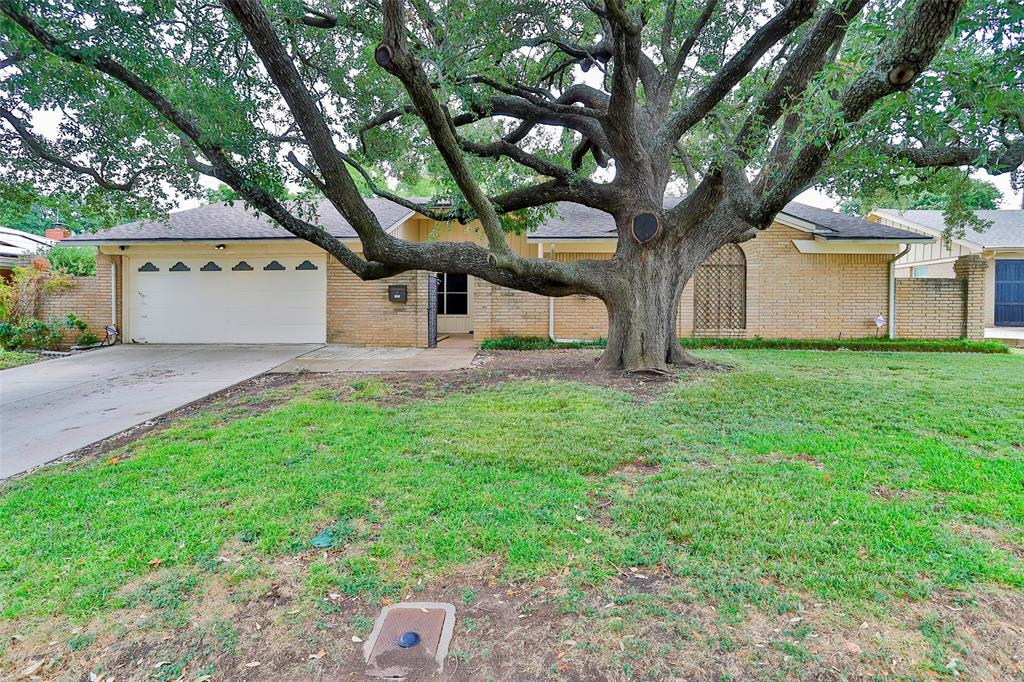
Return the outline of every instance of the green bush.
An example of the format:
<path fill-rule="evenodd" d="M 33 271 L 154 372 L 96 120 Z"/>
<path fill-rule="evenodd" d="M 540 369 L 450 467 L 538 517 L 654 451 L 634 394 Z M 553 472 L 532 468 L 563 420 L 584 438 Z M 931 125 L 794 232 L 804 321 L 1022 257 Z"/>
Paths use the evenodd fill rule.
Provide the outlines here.
<path fill-rule="evenodd" d="M 47 348 L 57 343 L 61 338 L 61 333 L 64 326 L 64 320 L 55 319 L 45 322 L 35 319 L 29 319 L 19 322 L 0 322 L 0 346 L 5 350 L 18 350 L 27 348 L 38 349 Z"/>
<path fill-rule="evenodd" d="M 47 258 L 54 269 L 60 269 L 73 276 L 94 276 L 96 272 L 96 249 L 91 247 L 75 247 L 58 245 L 52 247 L 48 253 Z"/>
<path fill-rule="evenodd" d="M 604 348 L 607 342 L 602 338 L 592 341 L 555 342 L 546 337 L 528 336 L 509 336 L 500 338 L 484 340 L 480 345 L 481 349 L 502 350 L 530 350 L 586 348 Z"/>
<path fill-rule="evenodd" d="M 748 339 L 713 338 L 680 338 L 681 345 L 686 348 L 757 349 L 808 350 L 834 351 L 839 350 L 866 351 L 953 352 L 996 353 L 1009 353 L 1009 348 L 999 341 L 974 341 L 962 338 L 946 339 L 907 340 L 869 337 L 845 339 L 767 339 L 756 337 Z"/>
<path fill-rule="evenodd" d="M 79 334 L 76 341 L 76 345 L 81 346 L 90 346 L 99 343 L 100 339 L 95 333 L 87 331 Z"/>
<path fill-rule="evenodd" d="M 1009 353 L 1009 348 L 999 341 L 973 341 L 964 339 L 912 340 L 890 340 L 886 338 L 826 339 L 767 339 L 755 337 L 748 339 L 711 338 L 682 338 L 679 343 L 685 348 L 759 349 L 811 350 L 834 351 L 838 350 L 871 351 L 954 352 L 994 353 Z M 510 337 L 486 340 L 480 344 L 482 349 L 501 350 L 537 350 L 561 348 L 604 348 L 606 343 L 605 339 L 583 342 L 556 342 L 544 337 Z"/>
<path fill-rule="evenodd" d="M 23 319 L 17 322 L 8 321 L 0 322 L 0 348 L 5 350 L 38 349 L 52 348 L 62 340 L 64 330 L 73 329 L 78 331 L 78 345 L 92 345 L 100 339 L 94 334 L 87 331 L 89 324 L 73 313 L 69 313 L 63 318 L 54 317 L 45 322 L 34 318 Z"/>

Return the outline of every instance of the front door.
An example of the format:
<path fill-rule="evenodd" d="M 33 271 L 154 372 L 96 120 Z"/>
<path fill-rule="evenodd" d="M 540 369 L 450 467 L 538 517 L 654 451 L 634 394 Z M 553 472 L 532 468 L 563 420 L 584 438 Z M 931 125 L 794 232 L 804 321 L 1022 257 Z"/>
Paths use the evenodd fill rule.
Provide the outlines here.
<path fill-rule="evenodd" d="M 465 274 L 454 274 L 438 273 L 437 278 L 437 329 L 439 334 L 447 334 L 470 333 L 472 329 L 470 278 Z"/>
<path fill-rule="evenodd" d="M 1024 259 L 995 259 L 995 325 L 1000 326 L 1024 326 Z"/>

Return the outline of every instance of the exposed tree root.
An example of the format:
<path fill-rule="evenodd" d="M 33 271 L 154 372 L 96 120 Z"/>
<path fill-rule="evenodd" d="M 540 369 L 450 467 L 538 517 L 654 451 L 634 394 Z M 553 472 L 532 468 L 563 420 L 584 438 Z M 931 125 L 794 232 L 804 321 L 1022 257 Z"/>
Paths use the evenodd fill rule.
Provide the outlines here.
<path fill-rule="evenodd" d="M 721 371 L 728 368 L 724 366 L 695 356 L 683 350 L 684 349 L 676 343 L 669 351 L 669 363 L 674 366 L 687 369 L 694 369 L 700 371 Z"/>
<path fill-rule="evenodd" d="M 639 368 L 635 369 L 630 369 L 620 370 L 621 374 L 638 378 L 647 378 L 659 381 L 667 381 L 676 379 L 677 375 L 670 371 L 657 368 Z"/>

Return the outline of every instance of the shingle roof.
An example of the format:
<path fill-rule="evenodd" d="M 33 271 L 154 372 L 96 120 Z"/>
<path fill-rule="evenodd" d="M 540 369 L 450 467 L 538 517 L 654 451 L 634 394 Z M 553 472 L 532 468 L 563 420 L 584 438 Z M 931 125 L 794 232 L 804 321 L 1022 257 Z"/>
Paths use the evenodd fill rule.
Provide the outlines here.
<path fill-rule="evenodd" d="M 164 222 L 141 221 L 119 225 L 106 230 L 70 237 L 65 243 L 156 241 L 283 239 L 297 239 L 265 215 L 245 208 L 242 201 L 231 204 L 220 202 L 171 213 Z M 340 238 L 356 238 L 356 232 L 328 201 L 323 200 L 317 208 L 317 223 L 333 236 Z M 367 203 L 385 230 L 403 221 L 414 212 L 384 199 L 368 199 Z"/>
<path fill-rule="evenodd" d="M 1024 210 L 1013 209 L 1011 210 L 979 210 L 974 212 L 978 217 L 992 224 L 989 228 L 981 232 L 967 227 L 963 239 L 980 244 L 984 248 L 1024 248 Z M 945 228 L 943 210 L 910 210 L 878 209 L 878 214 L 905 220 L 942 232 Z"/>
<path fill-rule="evenodd" d="M 862 240 L 898 240 L 921 239 L 921 235 L 910 231 L 894 228 L 878 223 L 791 201 L 781 213 L 814 225 L 815 234 L 825 239 Z M 599 239 L 616 237 L 616 228 L 613 218 L 605 212 L 577 204 L 562 202 L 557 205 L 556 215 L 543 224 L 528 237 L 535 240 L 554 239 Z M 665 209 L 674 207 L 681 199 L 677 197 L 666 197 L 664 204 Z"/>
<path fill-rule="evenodd" d="M 920 239 L 921 235 L 908 230 L 904 230 L 856 217 L 791 201 L 783 210 L 782 213 L 813 224 L 818 228 L 816 234 L 826 239 L 856 240 L 869 239 L 895 240 Z"/>
<path fill-rule="evenodd" d="M 275 239 L 296 239 L 293 235 L 263 215 L 245 207 L 241 201 L 231 205 L 222 202 L 173 213 L 163 222 L 140 221 L 121 225 L 105 230 L 69 238 L 66 243 L 160 241 Z M 782 213 L 814 226 L 815 234 L 827 239 L 884 240 L 921 239 L 919 234 L 794 202 L 786 206 Z M 556 205 L 556 214 L 538 227 L 528 238 L 535 240 L 576 239 L 613 239 L 617 237 L 614 219 L 606 212 L 573 203 L 561 202 Z M 329 202 L 324 199 L 319 206 L 317 224 L 321 225 L 333 236 L 341 238 L 356 238 L 356 233 Z M 385 230 L 407 219 L 414 212 L 384 199 L 368 199 L 367 203 Z M 664 203 L 665 208 L 672 208 L 681 200 L 677 197 L 667 197 Z"/>

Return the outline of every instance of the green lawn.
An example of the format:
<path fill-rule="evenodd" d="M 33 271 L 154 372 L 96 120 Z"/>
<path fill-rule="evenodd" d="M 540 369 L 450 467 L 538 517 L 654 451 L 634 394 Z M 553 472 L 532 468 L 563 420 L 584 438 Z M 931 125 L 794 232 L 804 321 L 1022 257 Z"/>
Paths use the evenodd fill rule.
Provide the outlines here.
<path fill-rule="evenodd" d="M 302 576 L 305 591 L 314 597 L 330 591 L 372 600 L 401 597 L 409 587 L 493 558 L 512 582 L 554 575 L 570 590 L 597 589 L 625 567 L 658 567 L 727 614 L 754 606 L 780 611 L 793 593 L 849 608 L 883 608 L 894 600 L 925 600 L 938 589 L 966 589 L 982 584 L 1018 590 L 1024 587 L 1024 561 L 1009 548 L 1024 546 L 1024 356 L 778 351 L 701 351 L 700 355 L 733 369 L 687 379 L 650 402 L 607 389 L 569 383 L 514 383 L 416 401 L 374 380 L 356 382 L 357 391 L 305 391 L 271 411 L 250 417 L 244 405 L 200 415 L 133 444 L 120 460 L 38 473 L 8 486 L 0 501 L 0 615 L 24 621 L 61 613 L 82 621 L 133 602 L 123 586 L 157 570 L 174 570 L 182 592 L 217 570 L 216 558 L 227 547 L 243 546 L 254 557 L 285 557 L 309 550 L 309 539 L 324 527 L 359 551 L 311 561 Z"/>
<path fill-rule="evenodd" d="M 36 355 L 32 353 L 16 351 L 9 351 L 0 349 L 0 370 L 19 366 L 31 363 L 37 359 Z"/>
<path fill-rule="evenodd" d="M 236 413 L 195 417 L 136 445 L 134 455 L 118 463 L 44 472 L 12 485 L 0 498 L 0 590 L 4 617 L 60 611 L 83 616 L 117 603 L 112 597 L 123 582 L 148 570 L 155 557 L 165 566 L 202 567 L 227 541 L 242 540 L 269 554 L 296 552 L 325 524 L 339 524 L 368 547 L 366 555 L 327 572 L 315 566 L 310 578 L 352 590 L 394 591 L 428 571 L 443 571 L 493 554 L 502 560 L 510 577 L 537 576 L 565 565 L 572 555 L 586 580 L 598 581 L 616 566 L 665 562 L 678 574 L 704 579 L 713 574 L 744 582 L 763 577 L 834 600 L 923 595 L 938 585 L 962 586 L 978 580 L 1024 586 L 1024 566 L 1009 555 L 950 530 L 952 523 L 994 528 L 1019 541 L 1024 531 L 1024 363 L 1020 357 L 832 354 L 764 351 L 704 353 L 736 370 L 684 383 L 649 405 L 609 390 L 572 384 L 530 383 L 390 407 L 367 400 L 338 401 L 333 393 L 314 394 L 253 418 Z M 656 465 L 651 476 L 626 484 L 615 468 L 637 460 Z M 611 523 L 597 523 L 594 499 L 609 498 Z"/>

